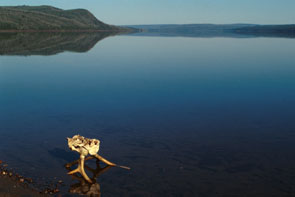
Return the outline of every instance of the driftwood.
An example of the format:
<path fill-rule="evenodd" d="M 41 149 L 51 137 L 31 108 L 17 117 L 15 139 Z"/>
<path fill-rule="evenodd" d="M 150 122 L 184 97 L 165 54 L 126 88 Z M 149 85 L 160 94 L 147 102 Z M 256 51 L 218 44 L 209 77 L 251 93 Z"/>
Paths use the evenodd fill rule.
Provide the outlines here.
<path fill-rule="evenodd" d="M 86 169 L 92 173 L 92 177 L 91 180 L 93 180 L 93 183 L 90 183 L 83 178 L 75 174 L 71 174 L 72 178 L 78 180 L 79 182 L 74 184 L 70 186 L 69 192 L 75 194 L 85 195 L 90 196 L 95 196 L 99 197 L 101 196 L 100 185 L 99 183 L 96 183 L 96 179 L 102 174 L 114 166 L 112 166 L 108 165 L 102 168 L 99 163 L 100 163 L 98 159 L 96 162 L 96 169 L 93 169 L 85 165 L 85 169 Z M 72 163 L 69 163 L 65 166 L 68 171 L 71 171 L 71 168 L 69 168 L 73 165 L 73 161 Z"/>
<path fill-rule="evenodd" d="M 87 182 L 92 183 L 92 180 L 89 178 L 84 169 L 85 161 L 92 159 L 96 159 L 101 161 L 105 163 L 110 166 L 118 167 L 130 170 L 130 168 L 125 166 L 121 166 L 111 162 L 96 153 L 99 151 L 100 141 L 97 139 L 91 139 L 78 135 L 76 135 L 71 138 L 67 138 L 68 140 L 68 145 L 70 149 L 79 153 L 80 155 L 80 159 L 66 165 L 66 167 L 69 167 L 75 164 L 79 164 L 78 165 L 77 169 L 71 171 L 67 174 L 71 175 L 79 172 L 82 176 Z"/>

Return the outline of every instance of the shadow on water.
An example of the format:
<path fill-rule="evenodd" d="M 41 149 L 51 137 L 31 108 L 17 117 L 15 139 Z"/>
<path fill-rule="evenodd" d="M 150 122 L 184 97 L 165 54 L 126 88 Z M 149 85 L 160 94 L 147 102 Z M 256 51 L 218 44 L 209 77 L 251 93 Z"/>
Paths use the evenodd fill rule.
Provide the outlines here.
<path fill-rule="evenodd" d="M 59 148 L 55 148 L 51 150 L 48 150 L 48 152 L 51 156 L 55 158 L 63 161 L 70 162 L 76 159 L 77 158 L 77 154 L 73 153 L 75 152 L 70 151 L 66 151 L 63 149 Z"/>
<path fill-rule="evenodd" d="M 71 33 L 64 33 L 59 33 L 0 33 L 0 55 L 18 55 L 22 56 L 37 55 L 47 55 L 45 56 L 53 55 L 67 51 L 74 52 L 83 53 L 88 51 L 94 47 L 97 43 L 107 37 L 116 35 L 116 33 L 109 32 L 93 33 L 79 33 L 75 32 Z"/>

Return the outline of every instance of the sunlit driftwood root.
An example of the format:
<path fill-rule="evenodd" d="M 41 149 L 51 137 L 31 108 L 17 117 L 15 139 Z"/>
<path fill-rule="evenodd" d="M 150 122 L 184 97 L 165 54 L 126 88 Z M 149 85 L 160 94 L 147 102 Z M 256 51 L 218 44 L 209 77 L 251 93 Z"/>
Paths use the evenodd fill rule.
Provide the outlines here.
<path fill-rule="evenodd" d="M 100 167 L 99 160 L 97 160 L 96 165 L 96 169 L 93 169 L 85 165 L 85 169 L 86 169 L 92 173 L 92 177 L 91 180 L 93 180 L 93 183 L 90 183 L 83 178 L 75 174 L 71 174 L 72 178 L 78 180 L 79 182 L 80 183 L 76 183 L 70 186 L 70 188 L 69 192 L 75 194 L 85 195 L 90 196 L 96 196 L 100 197 L 101 195 L 100 188 L 100 184 L 95 182 L 97 181 L 96 180 L 100 175 L 108 170 L 114 166 L 112 166 L 108 165 L 102 168 Z M 77 164 L 77 161 L 71 163 L 69 163 L 65 166 L 67 170 L 71 171 L 71 169 L 70 167 L 75 164 Z M 91 157 L 86 157 L 89 158 Z"/>
<path fill-rule="evenodd" d="M 67 174 L 71 175 L 79 172 L 82 176 L 87 182 L 92 183 L 92 181 L 87 175 L 84 168 L 85 162 L 85 161 L 96 158 L 97 159 L 105 163 L 110 166 L 113 166 L 122 168 L 127 169 L 129 170 L 130 168 L 125 166 L 115 165 L 117 164 L 111 162 L 96 153 L 100 150 L 99 149 L 100 141 L 96 139 L 89 139 L 79 135 L 76 135 L 72 138 L 67 138 L 68 140 L 68 145 L 70 149 L 79 153 L 80 155 L 80 159 L 71 163 L 66 164 L 66 167 L 69 167 L 73 165 L 78 163 L 78 165 L 77 169 L 71 171 Z M 87 156 L 88 154 L 92 155 L 88 157 Z"/>

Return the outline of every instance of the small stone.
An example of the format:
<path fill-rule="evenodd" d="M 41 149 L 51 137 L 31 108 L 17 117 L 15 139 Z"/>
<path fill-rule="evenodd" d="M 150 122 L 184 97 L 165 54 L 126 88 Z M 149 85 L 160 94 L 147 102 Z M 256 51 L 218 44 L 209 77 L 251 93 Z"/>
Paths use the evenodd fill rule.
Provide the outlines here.
<path fill-rule="evenodd" d="M 26 181 L 30 183 L 32 183 L 34 181 L 30 178 L 26 178 Z"/>

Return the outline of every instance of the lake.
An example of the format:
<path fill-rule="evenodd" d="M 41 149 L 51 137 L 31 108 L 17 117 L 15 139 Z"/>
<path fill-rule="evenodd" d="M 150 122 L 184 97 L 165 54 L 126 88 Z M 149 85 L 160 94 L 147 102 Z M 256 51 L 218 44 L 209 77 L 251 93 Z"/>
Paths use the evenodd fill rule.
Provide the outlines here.
<path fill-rule="evenodd" d="M 277 196 L 294 195 L 295 191 L 295 46 L 295 39 L 254 37 L 250 38 L 223 38 L 135 36 L 124 35 L 107 37 L 107 35 L 65 36 L 58 36 L 52 41 L 39 35 L 9 35 L 1 36 L 0 63 L 0 159 L 5 161 L 14 171 L 34 179 L 35 187 L 44 188 L 61 180 L 65 183 L 60 188 L 62 195 L 71 196 L 75 192 L 82 193 L 79 189 L 84 183 L 68 175 L 64 165 L 79 158 L 79 155 L 69 150 L 66 138 L 77 134 L 101 140 L 99 153 L 110 161 L 131 167 L 130 171 L 114 167 L 100 174 L 95 187 L 102 196 Z M 86 164 L 92 168 L 97 168 L 93 161 Z M 88 171 L 90 178 L 92 173 Z"/>

